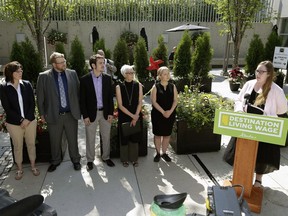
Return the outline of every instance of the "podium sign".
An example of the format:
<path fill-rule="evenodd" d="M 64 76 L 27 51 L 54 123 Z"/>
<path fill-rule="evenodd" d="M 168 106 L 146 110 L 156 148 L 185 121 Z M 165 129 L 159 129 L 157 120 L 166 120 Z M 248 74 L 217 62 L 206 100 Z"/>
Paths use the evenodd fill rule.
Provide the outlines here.
<path fill-rule="evenodd" d="M 214 133 L 218 134 L 222 134 L 231 136 L 245 139 L 265 142 L 284 146 L 285 145 L 288 127 L 288 119 L 252 114 L 220 110 L 216 110 L 214 121 Z"/>

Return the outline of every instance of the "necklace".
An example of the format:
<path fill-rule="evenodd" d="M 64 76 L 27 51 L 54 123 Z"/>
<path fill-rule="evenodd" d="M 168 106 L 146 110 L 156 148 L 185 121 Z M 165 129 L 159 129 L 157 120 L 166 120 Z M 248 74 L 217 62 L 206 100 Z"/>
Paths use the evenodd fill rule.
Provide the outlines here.
<path fill-rule="evenodd" d="M 129 96 L 126 86 L 125 82 L 126 83 L 124 80 L 124 85 L 127 97 L 129 102 L 129 106 L 133 105 L 132 104 L 133 93 L 134 87 L 134 83 L 132 80 L 132 89 L 130 97 Z"/>

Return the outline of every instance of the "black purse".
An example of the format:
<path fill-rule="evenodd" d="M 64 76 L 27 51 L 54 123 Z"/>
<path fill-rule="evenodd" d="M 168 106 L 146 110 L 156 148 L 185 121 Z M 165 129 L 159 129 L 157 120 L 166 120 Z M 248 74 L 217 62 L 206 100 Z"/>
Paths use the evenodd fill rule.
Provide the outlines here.
<path fill-rule="evenodd" d="M 137 121 L 135 126 L 130 126 L 131 122 L 126 122 L 122 123 L 121 127 L 122 133 L 123 136 L 126 137 L 133 135 L 137 133 L 141 132 L 141 128 L 140 121 Z"/>

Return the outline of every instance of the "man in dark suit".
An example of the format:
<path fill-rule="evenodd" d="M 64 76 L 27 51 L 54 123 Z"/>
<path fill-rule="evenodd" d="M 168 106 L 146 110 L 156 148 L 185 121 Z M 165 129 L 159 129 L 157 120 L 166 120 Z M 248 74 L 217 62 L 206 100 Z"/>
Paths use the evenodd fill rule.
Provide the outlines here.
<path fill-rule="evenodd" d="M 68 143 L 69 154 L 75 170 L 81 170 L 80 159 L 81 157 L 79 153 L 78 144 L 78 120 L 81 116 L 79 102 L 79 80 L 76 72 L 73 70 L 66 69 L 66 61 L 63 54 L 55 52 L 50 57 L 50 63 L 52 64 L 53 68 L 39 74 L 36 91 L 37 95 L 37 103 L 40 115 L 42 120 L 47 122 L 50 139 L 51 149 L 51 164 L 48 169 L 48 172 L 53 172 L 61 162 L 61 153 L 62 155 L 61 145 L 63 132 L 65 132 Z"/>
<path fill-rule="evenodd" d="M 114 107 L 113 101 L 113 97 L 112 84 L 110 75 L 103 73 L 105 65 L 104 57 L 98 54 L 91 56 L 89 62 L 92 69 L 90 73 L 84 76 L 80 80 L 80 106 L 85 126 L 86 136 L 86 147 L 87 167 L 88 171 L 93 169 L 93 163 L 95 156 L 95 143 L 96 129 L 99 123 L 102 142 L 103 152 L 102 156 L 102 160 L 110 167 L 115 166 L 113 162 L 110 158 L 110 133 Z"/>

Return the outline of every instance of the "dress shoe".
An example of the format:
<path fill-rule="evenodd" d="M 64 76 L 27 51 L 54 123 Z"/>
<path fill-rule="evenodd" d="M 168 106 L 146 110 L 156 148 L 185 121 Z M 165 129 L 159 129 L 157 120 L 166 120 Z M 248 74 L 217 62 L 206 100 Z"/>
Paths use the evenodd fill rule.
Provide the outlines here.
<path fill-rule="evenodd" d="M 50 172 L 52 172 L 56 170 L 57 166 L 61 165 L 60 164 L 59 162 L 58 164 L 54 165 L 56 164 L 51 164 L 49 167 L 47 171 Z"/>
<path fill-rule="evenodd" d="M 88 162 L 87 165 L 87 170 L 92 170 L 93 168 L 93 162 Z"/>
<path fill-rule="evenodd" d="M 114 167 L 115 165 L 111 159 L 106 159 L 108 160 L 103 160 L 103 162 L 104 162 L 110 167 Z"/>
<path fill-rule="evenodd" d="M 81 168 L 81 164 L 78 162 L 74 163 L 73 162 L 74 170 L 80 170 Z"/>

